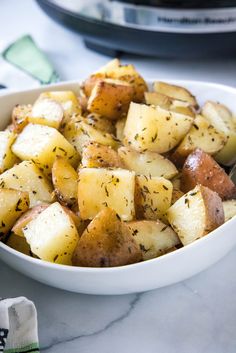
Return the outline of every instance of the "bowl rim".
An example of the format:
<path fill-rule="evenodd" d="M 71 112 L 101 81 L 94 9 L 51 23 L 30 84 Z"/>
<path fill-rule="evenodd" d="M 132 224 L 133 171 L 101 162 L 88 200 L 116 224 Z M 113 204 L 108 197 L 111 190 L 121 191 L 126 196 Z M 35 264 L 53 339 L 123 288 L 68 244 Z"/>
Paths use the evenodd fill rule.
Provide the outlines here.
<path fill-rule="evenodd" d="M 116 272 L 136 269 L 136 268 L 148 266 L 154 263 L 158 264 L 166 261 L 178 255 L 181 256 L 182 253 L 201 246 L 202 243 L 210 241 L 217 236 L 218 231 L 220 236 L 222 236 L 219 231 L 224 231 L 226 227 L 236 226 L 236 216 L 235 216 L 205 236 L 185 246 L 174 251 L 155 258 L 143 261 L 137 263 L 120 266 L 110 267 L 86 267 L 58 264 L 35 258 L 20 252 L 10 247 L 1 241 L 0 242 L 0 248 L 14 256 L 24 261 L 55 270 L 61 270 L 74 273 L 91 273 L 96 272 L 96 274 L 110 273 L 112 271 Z M 178 85 L 186 84 L 187 85 L 201 85 L 205 87 L 212 87 L 221 89 L 236 94 L 236 88 L 232 86 L 211 82 L 205 81 L 178 79 L 169 79 L 161 78 L 160 80 L 151 78 L 145 80 L 150 85 L 152 85 L 154 81 L 158 81 L 169 82 Z M 72 85 L 80 85 L 81 80 L 73 80 L 58 82 L 60 83 L 46 85 L 30 89 L 18 90 L 13 90 L 7 89 L 0 93 L 0 103 L 3 98 L 10 97 L 19 94 L 29 93 L 46 90 L 47 88 L 60 87 Z"/>

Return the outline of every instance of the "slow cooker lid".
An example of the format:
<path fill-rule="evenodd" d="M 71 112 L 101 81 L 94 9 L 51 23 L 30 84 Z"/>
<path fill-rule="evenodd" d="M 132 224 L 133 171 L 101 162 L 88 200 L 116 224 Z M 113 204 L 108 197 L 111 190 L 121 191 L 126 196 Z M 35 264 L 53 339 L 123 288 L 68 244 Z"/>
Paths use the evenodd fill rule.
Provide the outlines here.
<path fill-rule="evenodd" d="M 47 2 L 55 5 L 60 8 L 69 12 L 97 22 L 109 23 L 123 27 L 133 28 L 144 31 L 164 32 L 173 33 L 217 33 L 236 32 L 236 0 L 230 1 L 231 6 L 229 7 L 229 0 L 221 1 L 211 0 L 205 1 L 207 8 L 200 7 L 196 8 L 186 8 L 180 7 L 180 4 L 186 4 L 203 3 L 203 1 L 185 0 L 151 0 L 147 1 L 135 0 L 134 1 L 128 0 L 119 1 L 115 0 L 66 0 L 47 0 Z M 221 2 L 227 4 L 226 7 L 211 7 L 209 6 Z M 179 3 L 179 6 L 171 7 L 166 4 Z M 145 2 L 145 6 L 141 4 L 137 5 L 137 2 L 141 3 Z M 155 6 L 150 5 L 155 2 Z M 231 4 L 235 3 L 235 7 Z"/>
<path fill-rule="evenodd" d="M 234 0 L 180 0 L 119 0 L 119 2 L 136 5 L 150 6 L 157 7 L 171 8 L 186 9 L 195 8 L 193 9 L 202 8 L 219 8 L 232 7 L 236 6 L 236 1 Z"/>

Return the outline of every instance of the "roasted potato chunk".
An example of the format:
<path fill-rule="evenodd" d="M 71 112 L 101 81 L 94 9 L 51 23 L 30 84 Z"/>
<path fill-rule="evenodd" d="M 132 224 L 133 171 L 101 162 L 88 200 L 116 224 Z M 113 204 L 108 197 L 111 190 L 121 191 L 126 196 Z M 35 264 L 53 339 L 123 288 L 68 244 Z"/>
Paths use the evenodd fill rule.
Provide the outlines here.
<path fill-rule="evenodd" d="M 17 158 L 13 153 L 11 149 L 11 147 L 15 140 L 17 135 L 13 132 L 7 131 L 0 131 L 0 173 L 1 173 L 10 168 L 17 162 Z"/>
<path fill-rule="evenodd" d="M 86 146 L 84 147 L 82 157 L 82 166 L 84 167 L 95 168 L 123 168 L 124 166 L 122 160 L 116 151 L 111 148 L 110 146 L 106 146 L 96 143 L 91 142 Z"/>
<path fill-rule="evenodd" d="M 24 254 L 29 256 L 34 257 L 33 253 L 31 252 L 30 247 L 25 238 L 24 237 L 20 237 L 17 235 L 13 233 L 11 233 L 5 242 L 9 247 Z"/>
<path fill-rule="evenodd" d="M 97 82 L 105 78 L 109 78 L 124 81 L 132 85 L 134 93 L 133 100 L 136 102 L 142 102 L 144 98 L 144 92 L 147 91 L 147 85 L 143 78 L 139 74 L 135 69 L 133 65 L 121 65 L 119 59 L 114 59 L 106 65 L 93 74 L 84 82 L 82 87 L 86 95 L 90 96 L 92 90 Z"/>
<path fill-rule="evenodd" d="M 185 194 L 181 191 L 181 190 L 173 188 L 172 196 L 171 205 L 173 204 Z"/>
<path fill-rule="evenodd" d="M 181 114 L 188 115 L 192 117 L 196 116 L 195 115 L 195 112 L 193 107 L 187 102 L 177 100 L 167 96 L 164 94 L 156 92 L 145 92 L 145 100 L 146 104 L 151 105 L 159 106 L 164 109 L 176 112 Z"/>
<path fill-rule="evenodd" d="M 115 210 L 122 220 L 132 220 L 135 214 L 134 203 L 135 173 L 122 169 L 116 169 L 112 170 L 103 168 L 84 168 L 79 171 L 78 194 L 78 201 L 80 213 L 82 219 L 92 219 L 103 209 L 107 207 L 113 208 Z"/>
<path fill-rule="evenodd" d="M 31 115 L 32 111 L 32 105 L 28 104 L 29 105 L 16 105 L 13 109 L 12 113 L 12 117 L 13 131 L 19 134 L 28 123 L 28 119 Z"/>
<path fill-rule="evenodd" d="M 53 189 L 51 184 L 44 175 L 35 164 L 31 161 L 24 161 L 19 164 L 6 171 L 0 175 L 0 188 L 10 188 L 22 191 L 28 192 L 30 200 L 30 208 L 40 203 L 44 202 L 49 203 L 53 201 L 52 193 Z"/>
<path fill-rule="evenodd" d="M 207 119 L 200 115 L 198 115 L 195 119 L 193 124 L 190 130 L 184 138 L 173 154 L 171 158 L 177 165 L 182 166 L 187 156 L 191 153 L 197 148 L 201 148 L 205 152 L 212 155 L 217 153 L 223 148 L 227 141 L 227 136 L 223 133 L 215 129 Z"/>
<path fill-rule="evenodd" d="M 4 237 L 9 231 L 12 227 L 16 221 L 29 207 L 29 198 L 28 193 L 12 189 L 0 189 L 0 239 Z"/>
<path fill-rule="evenodd" d="M 137 175 L 138 174 L 155 177 L 163 177 L 167 179 L 171 179 L 178 174 L 178 171 L 173 163 L 159 154 L 155 152 L 148 152 L 150 151 L 142 152 L 138 152 L 128 147 L 120 147 L 118 150 L 119 155 L 127 169 L 135 171 Z"/>
<path fill-rule="evenodd" d="M 83 154 L 83 150 L 85 146 L 91 142 L 94 142 L 109 146 L 116 148 L 118 143 L 112 135 L 96 129 L 93 126 L 89 125 L 82 119 L 81 121 L 75 121 L 71 120 L 66 126 L 63 133 L 65 137 L 71 144 L 81 156 Z"/>
<path fill-rule="evenodd" d="M 80 239 L 74 252 L 72 261 L 74 266 L 101 267 L 121 266 L 138 262 L 143 258 L 140 250 L 127 225 L 121 221 L 119 217 L 113 209 L 106 208 L 99 213 L 90 223 Z"/>
<path fill-rule="evenodd" d="M 148 260 L 162 255 L 168 252 L 172 248 L 179 244 L 180 240 L 176 234 L 171 228 L 160 221 L 159 220 L 155 221 L 149 221 L 146 220 L 142 221 L 136 221 L 128 222 L 127 224 L 140 248 L 141 252 L 142 252 L 143 260 Z"/>
<path fill-rule="evenodd" d="M 30 160 L 34 161 L 37 165 L 46 175 L 51 176 L 51 169 L 54 162 L 57 157 L 61 156 L 68 160 L 72 165 L 76 166 L 78 162 L 79 158 L 78 154 L 75 150 L 73 146 L 65 139 L 63 135 L 58 132 L 55 128 L 37 124 L 28 124 L 24 129 L 18 137 L 12 147 L 12 152 L 22 160 Z"/>
<path fill-rule="evenodd" d="M 126 122 L 126 118 L 121 118 L 123 119 L 119 119 L 116 123 L 115 128 L 116 126 L 116 136 L 118 140 L 123 141 L 124 137 L 124 130 Z"/>
<path fill-rule="evenodd" d="M 55 202 L 47 208 L 23 228 L 23 232 L 26 239 L 30 246 L 32 252 L 43 260 L 60 264 L 72 265 L 71 264 L 72 255 L 79 239 L 75 224 L 67 213 L 59 203 Z"/>
<path fill-rule="evenodd" d="M 39 99 L 40 100 L 46 99 L 50 99 L 55 101 L 59 103 L 62 106 L 64 114 L 64 118 L 62 124 L 63 124 L 67 123 L 74 114 L 79 115 L 81 114 L 82 110 L 78 99 L 74 92 L 70 91 L 52 91 L 48 92 L 44 92 L 40 94 Z"/>
<path fill-rule="evenodd" d="M 71 207 L 76 205 L 77 203 L 78 176 L 77 172 L 75 170 L 66 159 L 62 157 L 58 157 L 54 162 L 52 168 L 52 180 L 54 188 L 55 193 L 59 201 L 63 204 Z"/>
<path fill-rule="evenodd" d="M 236 187 L 232 181 L 222 168 L 218 164 L 213 158 L 201 150 L 197 148 L 193 153 L 189 155 L 184 164 L 182 172 L 181 183 L 181 189 L 185 192 L 191 190 L 198 184 L 208 187 L 219 194 L 219 195 L 223 200 L 235 198 L 236 196 Z"/>
<path fill-rule="evenodd" d="M 195 108 L 198 108 L 198 104 L 195 97 L 189 92 L 186 88 L 171 84 L 166 83 L 166 82 L 165 82 L 158 81 L 154 82 L 154 91 L 175 99 L 187 102 Z"/>
<path fill-rule="evenodd" d="M 56 101 L 52 99 L 44 98 L 45 99 L 40 98 L 33 105 L 31 114 L 28 118 L 28 121 L 32 123 L 46 125 L 54 128 L 59 129 L 62 120 L 64 115 L 64 112 L 62 107 L 61 104 Z"/>
<path fill-rule="evenodd" d="M 208 119 L 211 123 L 219 132 L 219 133 L 224 134 L 227 140 L 225 146 L 215 155 L 215 159 L 220 163 L 224 165 L 232 165 L 236 160 L 236 153 L 235 155 L 236 147 L 236 128 L 234 124 L 234 120 L 232 114 L 227 107 L 219 103 L 209 101 L 204 104 L 202 109 L 202 113 L 206 119 Z"/>
<path fill-rule="evenodd" d="M 20 237 L 24 237 L 24 235 L 22 229 L 32 220 L 36 218 L 41 213 L 49 206 L 49 204 L 43 203 L 29 209 L 29 210 L 20 216 L 20 217 L 14 225 L 13 229 L 12 227 L 12 232 L 15 234 Z"/>
<path fill-rule="evenodd" d="M 236 216 L 236 200 L 228 200 L 223 202 L 223 206 L 225 217 L 225 222 L 231 219 Z"/>
<path fill-rule="evenodd" d="M 173 187 L 172 183 L 168 180 L 164 178 L 160 177 L 151 177 L 140 175 L 136 176 L 135 197 L 136 216 L 139 219 L 157 220 L 159 218 L 163 219 L 165 213 L 171 204 L 172 195 Z"/>
<path fill-rule="evenodd" d="M 98 82 L 94 87 L 88 100 L 88 104 L 87 108 L 90 112 L 99 114 L 107 118 L 112 120 L 116 120 L 127 114 L 130 102 L 132 101 L 134 93 L 132 85 L 129 84 L 123 81 L 115 80 L 105 79 Z"/>
<path fill-rule="evenodd" d="M 87 124 L 91 126 L 97 130 L 99 130 L 110 134 L 114 134 L 115 132 L 115 126 L 114 122 L 98 114 L 94 113 L 91 113 L 87 115 L 84 120 Z"/>
<path fill-rule="evenodd" d="M 146 150 L 154 152 L 163 153 L 168 151 L 175 147 L 179 143 L 189 130 L 193 121 L 192 117 L 168 111 L 163 109 L 158 106 L 155 107 L 142 104 L 131 103 L 130 106 L 124 131 L 125 139 L 125 143 L 129 145 L 136 150 L 140 151 L 144 151 Z"/>
<path fill-rule="evenodd" d="M 171 206 L 167 212 L 167 217 L 170 224 L 178 235 L 183 245 L 187 245 L 209 233 L 224 223 L 224 214 L 223 205 L 221 200 L 217 193 L 201 185 L 197 185 L 195 188 L 183 196 Z"/>

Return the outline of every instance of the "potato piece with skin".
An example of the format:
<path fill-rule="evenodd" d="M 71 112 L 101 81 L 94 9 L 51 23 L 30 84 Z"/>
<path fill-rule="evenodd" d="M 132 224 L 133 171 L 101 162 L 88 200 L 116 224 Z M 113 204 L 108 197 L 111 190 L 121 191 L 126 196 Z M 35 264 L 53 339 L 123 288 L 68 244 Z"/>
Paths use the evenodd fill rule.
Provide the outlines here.
<path fill-rule="evenodd" d="M 107 208 L 99 213 L 90 223 L 80 239 L 74 252 L 72 261 L 74 266 L 95 267 L 106 267 L 121 266 L 139 262 L 142 258 L 141 252 L 127 225 L 121 221 L 119 217 L 114 210 Z"/>
<path fill-rule="evenodd" d="M 127 225 L 130 229 L 136 241 L 139 245 L 140 249 L 142 252 L 143 260 L 148 260 L 162 255 L 166 253 L 181 242 L 175 232 L 168 226 L 158 220 L 156 221 L 150 221 L 144 220 L 142 221 L 136 221 L 128 222 Z"/>
<path fill-rule="evenodd" d="M 24 161 L 19 164 L 6 171 L 0 175 L 0 188 L 12 188 L 20 191 L 24 191 L 29 193 L 30 203 L 30 208 L 40 203 L 44 202 L 49 203 L 53 201 L 52 193 L 53 189 L 50 183 L 36 165 L 31 161 Z"/>
<path fill-rule="evenodd" d="M 137 176 L 136 175 L 135 198 L 136 217 L 139 219 L 157 220 L 158 218 L 163 219 L 164 215 L 171 204 L 173 187 L 172 183 L 168 180 L 164 178 L 160 177 L 149 177 L 141 175 Z"/>
<path fill-rule="evenodd" d="M 28 119 L 31 115 L 32 111 L 32 105 L 28 104 L 29 105 L 17 105 L 13 108 L 12 115 L 13 131 L 19 134 L 28 123 Z"/>
<path fill-rule="evenodd" d="M 92 90 L 95 84 L 100 80 L 106 78 L 117 79 L 128 83 L 132 85 L 134 92 L 133 100 L 136 102 L 142 102 L 144 98 L 144 93 L 148 88 L 146 83 L 144 79 L 138 73 L 133 65 L 122 65 L 118 59 L 114 59 L 93 74 L 84 82 L 82 87 L 86 95 L 90 96 Z"/>
<path fill-rule="evenodd" d="M 98 143 L 115 148 L 118 146 L 118 143 L 112 135 L 98 130 L 93 127 L 89 125 L 83 120 L 78 122 L 72 120 L 66 126 L 63 133 L 65 137 L 78 152 L 82 155 L 84 147 L 91 142 L 95 142 Z"/>
<path fill-rule="evenodd" d="M 63 135 L 58 132 L 55 128 L 37 124 L 28 124 L 24 129 L 18 137 L 12 147 L 12 152 L 22 160 L 30 160 L 34 161 L 37 165 L 47 176 L 51 176 L 51 169 L 54 162 L 57 157 L 61 156 L 68 160 L 73 166 L 77 165 L 79 158 L 78 154 L 75 150 L 73 146 L 67 141 Z"/>
<path fill-rule="evenodd" d="M 189 130 L 193 122 L 193 118 L 188 116 L 168 111 L 163 109 L 158 106 L 149 106 L 142 104 L 131 103 L 129 110 L 124 131 L 125 139 L 125 144 L 129 144 L 133 149 L 140 151 L 149 150 L 147 151 L 162 153 L 167 152 L 175 147 L 179 143 Z"/>
<path fill-rule="evenodd" d="M 198 104 L 195 97 L 185 88 L 183 87 L 167 83 L 166 82 L 156 81 L 153 86 L 154 86 L 154 91 L 159 93 L 164 94 L 171 98 L 187 102 L 195 108 L 198 108 Z"/>
<path fill-rule="evenodd" d="M 135 214 L 134 203 L 135 173 L 124 169 L 116 169 L 112 170 L 103 168 L 84 168 L 79 171 L 78 194 L 78 201 L 80 214 L 82 219 L 92 219 L 103 209 L 107 207 L 113 208 L 115 210 L 122 220 L 128 221 L 133 219 Z"/>
<path fill-rule="evenodd" d="M 179 199 L 175 204 L 171 206 L 167 212 L 167 217 L 171 226 L 177 233 L 183 245 L 187 245 L 209 233 L 224 223 L 224 214 L 223 205 L 221 200 L 217 193 L 202 185 L 198 185 L 193 189 Z"/>
<path fill-rule="evenodd" d="M 65 211 L 61 205 L 57 202 L 55 202 L 46 209 L 24 227 L 23 232 L 26 239 L 30 246 L 32 252 L 37 255 L 40 259 L 51 262 L 68 265 L 72 265 L 72 255 L 77 244 L 79 237 L 74 223 L 69 215 Z"/>
<path fill-rule="evenodd" d="M 10 168 L 17 162 L 17 158 L 13 153 L 11 149 L 11 147 L 15 140 L 17 135 L 13 132 L 7 131 L 0 131 L 0 173 L 1 173 Z"/>
<path fill-rule="evenodd" d="M 78 179 L 78 175 L 74 168 L 69 164 L 68 160 L 62 157 L 58 157 L 54 162 L 52 168 L 52 180 L 54 188 L 55 193 L 59 201 L 65 205 L 69 206 L 73 206 L 77 204 L 77 199 Z"/>
<path fill-rule="evenodd" d="M 190 116 L 194 118 L 195 116 L 195 109 L 187 102 L 186 102 L 179 100 L 172 100 L 172 102 L 169 108 L 172 111 L 177 113 L 186 115 Z"/>
<path fill-rule="evenodd" d="M 133 87 L 129 84 L 125 82 L 117 80 L 104 79 L 104 80 L 98 82 L 94 87 L 88 100 L 87 110 L 93 113 L 97 113 L 111 120 L 116 120 L 127 114 L 128 109 L 129 105 L 133 98 Z"/>
<path fill-rule="evenodd" d="M 208 187 L 212 190 L 218 193 L 223 200 L 235 198 L 236 196 L 236 187 L 232 181 L 226 173 L 218 164 L 213 158 L 201 150 L 197 148 L 193 153 L 189 155 L 185 162 L 182 170 L 181 185 L 181 190 L 187 192 L 192 189 L 198 184 Z"/>
<path fill-rule="evenodd" d="M 155 177 L 163 177 L 167 179 L 171 179 L 178 174 L 178 171 L 173 163 L 159 154 L 155 152 L 148 152 L 150 151 L 142 152 L 138 152 L 128 147 L 121 147 L 117 150 L 119 155 L 127 169 L 135 171 L 137 175 L 138 174 Z"/>
<path fill-rule="evenodd" d="M 83 167 L 94 168 L 124 168 L 124 166 L 122 160 L 116 151 L 111 148 L 111 146 L 106 146 L 96 143 L 91 142 L 91 143 L 84 147 L 82 157 L 82 165 Z"/>
<path fill-rule="evenodd" d="M 22 229 L 32 220 L 36 218 L 41 213 L 49 206 L 49 204 L 43 203 L 41 204 L 40 204 L 31 208 L 20 217 L 14 225 L 12 229 L 12 232 L 18 236 L 20 237 L 24 237 L 24 235 Z"/>
<path fill-rule="evenodd" d="M 182 166 L 187 156 L 191 153 L 197 148 L 201 148 L 204 151 L 209 154 L 215 154 L 221 150 L 227 142 L 227 138 L 225 134 L 215 129 L 207 119 L 200 115 L 198 115 L 195 119 L 193 124 L 191 128 L 171 157 L 175 164 L 179 166 Z"/>
<path fill-rule="evenodd" d="M 36 101 L 33 106 L 32 109 L 31 115 L 28 117 L 28 121 L 32 123 L 46 125 L 54 128 L 59 129 L 62 120 L 64 115 L 63 109 L 61 105 L 56 101 L 52 99 L 45 98 L 43 99 L 41 98 Z"/>
<path fill-rule="evenodd" d="M 116 126 L 116 135 L 117 139 L 121 141 L 122 142 L 124 138 L 124 130 L 126 122 L 126 118 L 121 118 L 123 119 L 119 119 L 116 123 L 115 128 Z"/>
<path fill-rule="evenodd" d="M 225 222 L 231 219 L 236 216 L 236 200 L 228 200 L 223 202 L 223 206 L 225 217 Z"/>
<path fill-rule="evenodd" d="M 84 121 L 89 125 L 98 130 L 100 130 L 110 134 L 114 134 L 115 132 L 115 127 L 114 122 L 98 114 L 95 113 L 91 113 L 86 116 Z"/>
<path fill-rule="evenodd" d="M 173 188 L 172 196 L 171 205 L 173 204 L 185 194 L 181 191 L 181 190 Z"/>
<path fill-rule="evenodd" d="M 234 120 L 232 114 L 227 107 L 219 103 L 209 101 L 204 104 L 202 111 L 202 115 L 208 120 L 209 120 L 216 130 L 225 135 L 227 141 L 224 147 L 215 155 L 215 159 L 221 164 L 231 166 L 236 160 L 236 153 L 235 155 L 236 147 L 236 129 L 234 124 Z"/>
<path fill-rule="evenodd" d="M 22 214 L 22 213 L 26 212 L 29 207 L 29 198 L 28 193 L 12 189 L 0 189 L 0 239 L 4 237 L 9 231 L 12 227 L 16 221 Z"/>

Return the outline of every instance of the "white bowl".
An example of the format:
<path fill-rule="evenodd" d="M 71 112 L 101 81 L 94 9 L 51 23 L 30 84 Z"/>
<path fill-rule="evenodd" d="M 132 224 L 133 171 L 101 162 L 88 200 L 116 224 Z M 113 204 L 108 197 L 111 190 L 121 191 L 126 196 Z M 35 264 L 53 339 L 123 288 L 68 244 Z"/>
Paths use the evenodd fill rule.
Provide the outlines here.
<path fill-rule="evenodd" d="M 183 280 L 192 276 L 209 267 L 225 255 L 233 248 L 236 243 L 235 228 L 236 230 L 236 217 L 204 237 L 187 246 L 168 254 L 158 258 L 139 263 L 121 267 L 107 268 L 88 268 L 64 266 L 46 262 L 27 256 L 12 249 L 0 242 L 0 258 L 10 266 L 20 272 L 39 281 L 49 285 L 70 291 L 93 294 L 121 294 L 145 291 L 169 285 Z M 235 112 L 236 89 L 218 84 L 193 81 L 171 81 L 174 83 L 187 87 L 196 95 L 198 100 L 201 104 L 208 99 L 219 101 L 225 104 Z M 1 114 L 0 129 L 4 128 L 8 124 L 13 106 L 18 103 L 32 103 L 42 91 L 48 90 L 48 86 L 43 88 L 35 89 L 21 92 L 6 94 L 0 97 L 0 110 Z M 59 90 L 71 89 L 78 92 L 78 82 L 67 82 L 49 87 Z"/>

